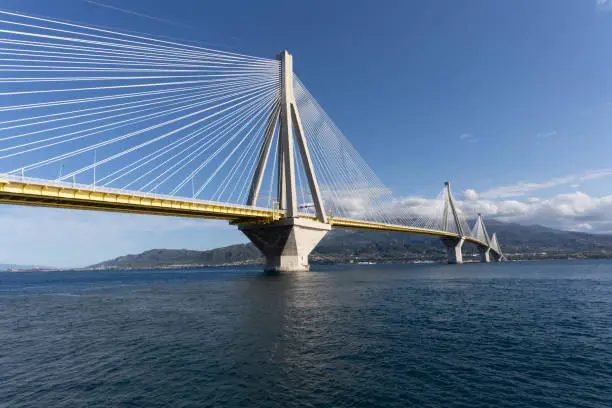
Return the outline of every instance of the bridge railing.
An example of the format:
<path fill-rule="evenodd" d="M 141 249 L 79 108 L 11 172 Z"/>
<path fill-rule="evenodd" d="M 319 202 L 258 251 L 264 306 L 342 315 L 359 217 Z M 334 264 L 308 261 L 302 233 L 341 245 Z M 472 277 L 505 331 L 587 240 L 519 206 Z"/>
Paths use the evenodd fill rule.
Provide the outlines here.
<path fill-rule="evenodd" d="M 273 212 L 271 208 L 252 206 L 230 203 L 225 203 L 206 200 L 146 192 L 135 191 L 115 188 L 95 186 L 88 184 L 84 184 L 29 177 L 4 173 L 0 173 L 0 182 L 4 181 L 44 186 L 69 189 L 112 194 L 142 197 L 161 200 L 168 200 L 209 205 L 227 206 L 237 208 L 266 211 Z"/>

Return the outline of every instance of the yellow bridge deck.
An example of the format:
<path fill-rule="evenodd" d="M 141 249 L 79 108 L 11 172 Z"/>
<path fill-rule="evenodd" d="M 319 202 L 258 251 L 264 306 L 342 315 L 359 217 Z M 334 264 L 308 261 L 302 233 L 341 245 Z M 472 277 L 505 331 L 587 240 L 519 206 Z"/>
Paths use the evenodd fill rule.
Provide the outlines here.
<path fill-rule="evenodd" d="M 117 212 L 228 220 L 233 223 L 245 223 L 249 222 L 268 223 L 278 219 L 282 216 L 282 212 L 271 209 L 186 199 L 160 195 L 126 191 L 82 185 L 72 185 L 50 181 L 10 176 L 0 176 L 0 204 L 6 204 Z M 340 218 L 330 218 L 329 222 L 334 227 L 356 229 L 423 234 L 441 237 L 458 238 L 454 233 L 429 229 Z M 482 246 L 488 246 L 483 242 L 466 236 L 465 241 Z M 305 217 L 315 218 L 306 214 Z"/>

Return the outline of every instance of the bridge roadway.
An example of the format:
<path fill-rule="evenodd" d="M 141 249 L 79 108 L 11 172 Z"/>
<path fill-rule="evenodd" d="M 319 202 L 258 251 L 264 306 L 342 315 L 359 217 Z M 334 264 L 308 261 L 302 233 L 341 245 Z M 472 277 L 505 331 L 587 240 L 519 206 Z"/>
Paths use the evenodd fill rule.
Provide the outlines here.
<path fill-rule="evenodd" d="M 169 196 L 99 187 L 8 175 L 0 175 L 0 204 L 6 204 L 117 212 L 227 220 L 234 224 L 249 223 L 260 223 L 264 224 L 278 220 L 284 212 L 272 209 L 181 198 Z M 333 227 L 340 228 L 421 234 L 454 239 L 459 239 L 459 235 L 451 232 L 349 219 L 329 217 L 329 222 Z M 488 247 L 487 243 L 470 237 L 464 237 L 466 241 L 481 247 Z M 313 215 L 305 215 L 299 217 L 316 219 Z"/>

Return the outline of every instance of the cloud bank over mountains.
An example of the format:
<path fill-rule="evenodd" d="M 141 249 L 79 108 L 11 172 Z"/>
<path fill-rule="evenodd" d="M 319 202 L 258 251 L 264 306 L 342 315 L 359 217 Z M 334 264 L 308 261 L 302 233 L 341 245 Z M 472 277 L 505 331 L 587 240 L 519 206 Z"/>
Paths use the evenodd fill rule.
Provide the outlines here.
<path fill-rule="evenodd" d="M 601 197 L 592 197 L 582 192 L 560 194 L 551 198 L 543 199 L 533 197 L 522 200 L 496 200 L 479 198 L 473 190 L 467 190 L 464 194 L 460 205 L 469 216 L 481 211 L 488 217 L 508 222 L 514 222 L 524 224 L 538 224 L 559 229 L 598 233 L 612 233 L 612 195 Z"/>
<path fill-rule="evenodd" d="M 532 225 L 536 224 L 558 229 L 596 233 L 612 233 L 612 195 L 601 197 L 593 197 L 581 192 L 561 194 L 545 199 L 533 197 L 519 200 L 515 199 L 497 200 L 480 198 L 474 190 L 465 190 L 458 201 L 458 206 L 466 218 L 471 219 L 475 218 L 478 213 L 482 213 L 485 218 L 493 218 L 501 221 Z M 440 212 L 440 207 L 435 199 L 415 197 L 405 197 L 392 201 L 397 214 L 410 214 L 414 216 L 430 217 L 434 216 L 434 212 Z"/>
<path fill-rule="evenodd" d="M 593 197 L 581 191 L 559 194 L 549 198 L 525 197 L 540 190 L 567 185 L 571 189 L 578 189 L 581 182 L 600 179 L 612 176 L 612 169 L 601 169 L 590 172 L 570 175 L 552 179 L 541 183 L 527 182 L 494 188 L 483 192 L 478 192 L 472 189 L 465 190 L 461 195 L 462 207 L 469 216 L 480 211 L 488 216 L 504 221 L 526 224 L 538 224 L 554 228 L 577 231 L 604 233 L 612 233 L 612 195 L 600 197 Z"/>
<path fill-rule="evenodd" d="M 565 176 L 542 182 L 523 182 L 511 185 L 497 187 L 483 192 L 478 192 L 473 189 L 468 189 L 455 196 L 460 209 L 467 218 L 475 218 L 478 213 L 482 213 L 485 217 L 507 222 L 512 222 L 529 225 L 537 224 L 558 229 L 596 233 L 612 233 L 612 195 L 594 197 L 580 191 L 568 192 L 545 198 L 532 196 L 539 191 L 555 187 L 567 186 L 571 189 L 578 189 L 581 182 L 612 177 L 612 169 L 601 169 L 595 171 Z M 418 216 L 432 217 L 434 211 L 439 211 L 439 207 L 433 199 L 418 197 L 404 197 L 392 201 L 397 213 L 408 213 Z"/>

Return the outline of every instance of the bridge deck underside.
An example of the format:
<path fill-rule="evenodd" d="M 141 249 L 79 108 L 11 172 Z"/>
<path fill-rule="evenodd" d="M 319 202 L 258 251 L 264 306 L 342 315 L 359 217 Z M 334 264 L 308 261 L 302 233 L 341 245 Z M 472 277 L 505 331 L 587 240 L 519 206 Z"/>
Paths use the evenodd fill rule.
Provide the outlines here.
<path fill-rule="evenodd" d="M 246 223 L 267 223 L 278 219 L 283 213 L 274 210 L 261 208 L 175 199 L 130 193 L 121 193 L 98 190 L 91 188 L 60 186 L 0 179 L 0 204 L 9 204 L 100 211 L 158 215 L 227 220 L 235 224 Z M 340 228 L 421 234 L 446 238 L 460 238 L 456 233 L 398 225 L 394 225 L 342 218 L 331 218 L 329 221 L 333 227 Z M 486 243 L 467 236 L 464 241 L 485 247 Z M 302 217 L 315 219 L 306 215 Z"/>

